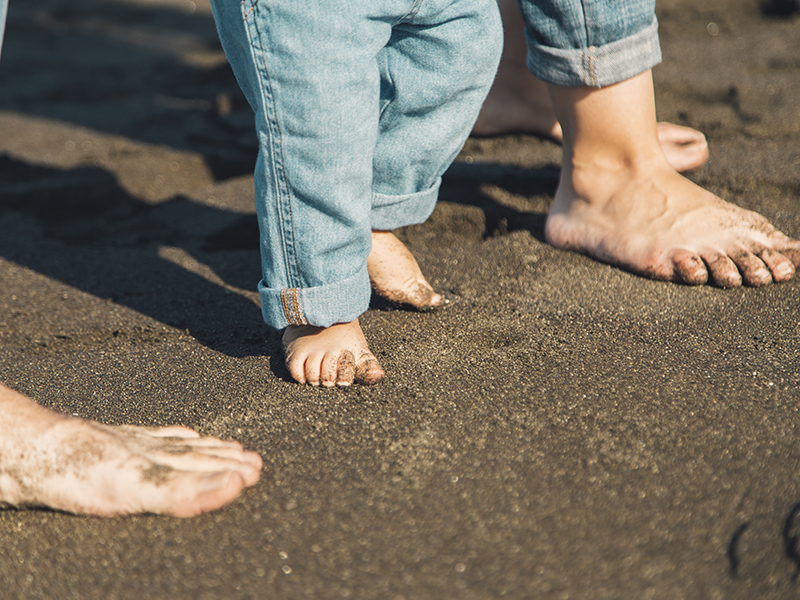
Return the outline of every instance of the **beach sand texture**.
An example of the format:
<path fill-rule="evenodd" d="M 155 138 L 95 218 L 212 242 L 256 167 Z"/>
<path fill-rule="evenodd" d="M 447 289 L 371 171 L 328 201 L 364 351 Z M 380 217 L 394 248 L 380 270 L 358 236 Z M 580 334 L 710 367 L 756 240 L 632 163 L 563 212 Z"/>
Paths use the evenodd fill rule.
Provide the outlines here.
<path fill-rule="evenodd" d="M 0 598 L 326 599 L 655 598 L 763 599 L 797 597 L 800 565 L 800 279 L 759 289 L 723 290 L 650 281 L 545 244 L 542 225 L 558 179 L 560 148 L 527 135 L 470 141 L 446 176 L 439 205 L 430 220 L 401 234 L 448 305 L 432 313 L 407 312 L 377 303 L 362 319 L 366 335 L 388 375 L 378 387 L 323 390 L 291 384 L 279 348 L 279 336 L 263 324 L 257 302 L 259 259 L 251 174 L 255 150 L 252 117 L 220 50 L 208 3 L 183 0 L 12 0 L 0 75 L 0 380 L 60 411 L 116 424 L 185 424 L 207 434 L 235 438 L 264 457 L 263 479 L 229 507 L 188 521 L 152 516 L 100 519 L 42 511 L 0 510 Z M 800 236 L 800 12 L 794 0 L 760 5 L 756 0 L 663 0 L 658 6 L 664 62 L 654 70 L 659 118 L 699 128 L 708 136 L 712 159 L 690 177 L 728 200 L 760 212 L 793 238 Z"/>

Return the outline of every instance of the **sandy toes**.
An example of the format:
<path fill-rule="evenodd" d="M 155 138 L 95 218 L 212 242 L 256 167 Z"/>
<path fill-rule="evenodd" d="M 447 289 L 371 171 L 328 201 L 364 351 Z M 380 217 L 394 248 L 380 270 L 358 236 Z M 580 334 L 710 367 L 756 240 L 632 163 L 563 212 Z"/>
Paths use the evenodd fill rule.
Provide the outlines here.
<path fill-rule="evenodd" d="M 200 436 L 193 430 L 181 427 L 154 429 L 130 426 L 114 427 L 87 420 L 58 415 L 3 387 L 0 393 L 6 426 L 0 426 L 0 501 L 17 507 L 44 506 L 75 513 L 108 516 L 141 513 L 153 513 L 181 517 L 189 517 L 218 508 L 234 500 L 245 487 L 255 485 L 263 462 L 257 453 L 244 451 L 238 443 Z"/>
<path fill-rule="evenodd" d="M 282 337 L 287 366 L 292 377 L 298 382 L 323 387 L 346 386 L 356 383 L 372 385 L 383 379 L 385 373 L 369 348 L 358 320 L 325 328 L 307 325 L 287 327 Z M 401 241 L 390 231 L 372 231 L 372 248 L 368 258 L 368 270 L 373 287 L 380 296 L 398 304 L 406 304 L 421 310 L 430 309 L 442 304 L 442 297 L 434 291 L 423 275 L 414 257 Z"/>
<path fill-rule="evenodd" d="M 357 319 L 349 323 L 339 324 L 326 328 L 310 326 L 289 326 L 284 332 L 282 340 L 286 359 L 286 365 L 296 382 L 318 386 L 331 387 L 335 385 L 346 386 L 355 383 L 370 385 L 380 382 L 385 373 L 370 350 Z"/>
<path fill-rule="evenodd" d="M 578 251 L 651 278 L 696 285 L 708 282 L 726 288 L 743 285 L 758 286 L 791 279 L 800 261 L 800 242 L 791 239 L 777 230 L 762 216 L 725 202 L 666 167 L 645 173 L 573 173 L 572 178 L 563 177 L 546 224 L 546 237 L 556 247 Z"/>
<path fill-rule="evenodd" d="M 414 257 L 402 242 L 390 231 L 372 231 L 372 247 L 368 260 L 368 271 L 374 289 L 381 297 L 396 303 L 410 305 L 420 310 L 425 310 L 441 305 L 442 301 L 441 295 L 435 292 L 423 275 Z"/>

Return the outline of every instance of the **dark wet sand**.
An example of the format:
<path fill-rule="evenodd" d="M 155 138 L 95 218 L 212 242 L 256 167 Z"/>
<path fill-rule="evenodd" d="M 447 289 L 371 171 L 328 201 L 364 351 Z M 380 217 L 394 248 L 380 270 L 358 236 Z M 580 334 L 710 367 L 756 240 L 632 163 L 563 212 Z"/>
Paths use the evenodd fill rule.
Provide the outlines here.
<path fill-rule="evenodd" d="M 364 329 L 389 376 L 374 389 L 319 390 L 291 384 L 281 361 L 277 335 L 262 325 L 254 291 L 259 272 L 250 172 L 255 148 L 250 115 L 219 50 L 208 8 L 181 0 L 44 0 L 36 3 L 12 0 L 0 88 L 0 379 L 55 409 L 112 423 L 185 424 L 209 434 L 236 438 L 265 457 L 263 480 L 230 507 L 189 521 L 150 516 L 104 520 L 42 511 L 0 511 L 0 595 L 4 598 L 344 598 L 400 600 L 496 598 L 794 598 L 800 591 L 800 464 L 800 280 L 761 289 L 717 290 L 648 281 L 543 243 L 542 226 L 558 175 L 559 149 L 546 141 L 516 136 L 470 142 L 446 178 L 440 204 L 430 221 L 403 234 L 423 267 L 450 302 L 445 309 L 426 315 L 377 307 L 363 318 Z M 764 13 L 756 2 L 668 0 L 659 4 L 665 62 L 655 70 L 659 118 L 698 127 L 709 137 L 712 160 L 691 177 L 729 200 L 761 212 L 790 235 L 800 236 L 800 21 L 796 2 L 775 3 Z"/>

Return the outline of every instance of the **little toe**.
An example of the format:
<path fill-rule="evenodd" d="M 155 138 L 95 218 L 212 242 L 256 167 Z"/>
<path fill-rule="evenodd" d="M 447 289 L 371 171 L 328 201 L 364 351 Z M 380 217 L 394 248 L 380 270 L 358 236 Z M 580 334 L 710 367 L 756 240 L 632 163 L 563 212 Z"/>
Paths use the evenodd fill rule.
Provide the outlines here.
<path fill-rule="evenodd" d="M 356 364 L 355 375 L 355 381 L 360 384 L 365 385 L 374 385 L 383 379 L 385 373 L 375 357 L 370 353 L 365 353 Z"/>
<path fill-rule="evenodd" d="M 716 286 L 724 289 L 740 287 L 742 284 L 742 277 L 735 263 L 726 255 L 714 250 L 703 251 L 703 259 L 708 267 L 710 281 Z"/>
<path fill-rule="evenodd" d="M 792 278 L 795 272 L 795 268 L 791 260 L 776 251 L 770 249 L 766 249 L 759 254 L 759 258 L 762 260 L 772 273 L 772 277 L 775 282 L 781 282 L 786 281 Z"/>
<path fill-rule="evenodd" d="M 708 279 L 708 272 L 704 263 L 700 256 L 695 253 L 688 250 L 681 249 L 674 252 L 672 257 L 674 272 L 678 279 L 683 283 L 690 285 L 703 285 Z"/>
<path fill-rule="evenodd" d="M 344 351 L 339 358 L 335 382 L 339 386 L 348 386 L 354 383 L 356 371 L 356 364 L 354 356 L 351 351 Z"/>
<path fill-rule="evenodd" d="M 738 268 L 745 284 L 754 287 L 762 286 L 772 282 L 772 274 L 763 261 L 749 251 L 742 251 L 731 254 L 731 258 Z"/>

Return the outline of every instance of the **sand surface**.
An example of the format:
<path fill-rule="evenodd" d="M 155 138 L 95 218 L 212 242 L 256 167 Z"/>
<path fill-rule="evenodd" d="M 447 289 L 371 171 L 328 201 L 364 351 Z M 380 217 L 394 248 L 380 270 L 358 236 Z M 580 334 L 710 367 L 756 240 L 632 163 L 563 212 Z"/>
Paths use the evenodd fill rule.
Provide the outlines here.
<path fill-rule="evenodd" d="M 216 513 L 186 521 L 152 516 L 103 520 L 42 511 L 0 510 L 0 597 L 5 598 L 309 598 L 408 599 L 795 598 L 800 591 L 800 446 L 800 280 L 761 289 L 718 290 L 653 282 L 545 244 L 541 230 L 558 176 L 560 150 L 550 143 L 522 135 L 470 142 L 446 177 L 440 204 L 430 221 L 402 233 L 431 280 L 450 302 L 445 309 L 426 315 L 377 305 L 362 318 L 367 337 L 389 376 L 373 389 L 319 390 L 292 384 L 282 363 L 277 335 L 262 323 L 254 289 L 260 274 L 251 175 L 255 149 L 252 117 L 224 60 L 207 3 L 184 0 L 12 0 L 0 79 L 0 379 L 57 410 L 113 423 L 186 424 L 208 434 L 236 438 L 266 460 L 262 480 L 239 500 Z M 788 234 L 800 237 L 800 19 L 796 1 L 668 0 L 659 3 L 664 63 L 655 70 L 659 118 L 698 127 L 708 135 L 712 159 L 691 178 L 742 206 L 760 211 Z"/>

